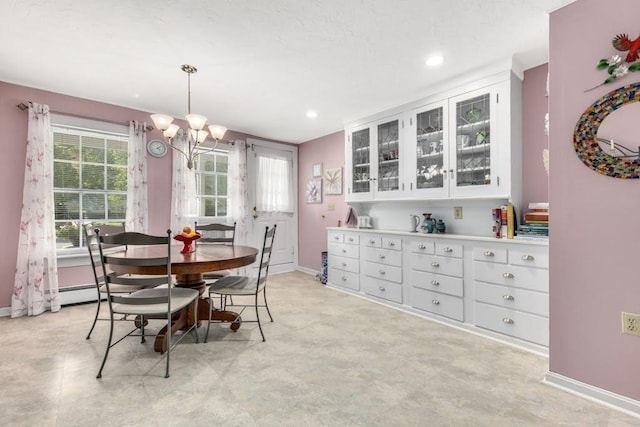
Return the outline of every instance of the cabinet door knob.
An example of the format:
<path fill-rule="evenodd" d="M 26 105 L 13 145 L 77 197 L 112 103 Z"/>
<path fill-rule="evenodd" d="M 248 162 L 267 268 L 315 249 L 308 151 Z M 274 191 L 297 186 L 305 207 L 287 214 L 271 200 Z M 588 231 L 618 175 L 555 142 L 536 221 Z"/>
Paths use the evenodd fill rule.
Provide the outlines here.
<path fill-rule="evenodd" d="M 436 280 L 432 280 L 431 283 L 434 286 L 438 286 L 441 284 Z"/>
<path fill-rule="evenodd" d="M 342 262 L 342 266 L 345 267 L 347 266 L 347 263 L 346 262 Z"/>
<path fill-rule="evenodd" d="M 343 281 L 347 281 L 347 278 L 344 276 L 342 276 L 341 279 Z"/>
<path fill-rule="evenodd" d="M 388 242 L 388 246 L 393 247 L 395 246 L 395 243 L 393 242 Z"/>
<path fill-rule="evenodd" d="M 492 257 L 495 255 L 494 252 L 490 251 L 485 251 L 483 256 Z"/>
<path fill-rule="evenodd" d="M 347 252 L 346 249 L 342 249 L 342 253 L 346 253 Z"/>
<path fill-rule="evenodd" d="M 522 260 L 526 261 L 530 261 L 534 260 L 534 257 L 531 255 L 526 254 L 522 256 Z"/>
<path fill-rule="evenodd" d="M 351 236 L 349 239 L 350 242 L 353 242 L 354 240 Z"/>
<path fill-rule="evenodd" d="M 336 240 L 339 240 L 339 237 L 338 236 L 334 236 L 335 241 Z"/>
<path fill-rule="evenodd" d="M 503 278 L 514 278 L 514 275 L 511 273 L 504 273 L 502 274 Z"/>
<path fill-rule="evenodd" d="M 504 318 L 502 319 L 503 323 L 508 324 L 514 324 L 514 320 L 510 318 Z"/>
<path fill-rule="evenodd" d="M 385 287 L 381 286 L 379 286 L 379 290 L 383 292 L 386 290 Z"/>
<path fill-rule="evenodd" d="M 379 274 L 383 276 L 387 273 L 383 270 L 379 270 Z"/>
<path fill-rule="evenodd" d="M 418 249 L 424 250 L 425 248 L 426 250 L 426 246 L 424 244 L 420 244 L 418 247 Z"/>
<path fill-rule="evenodd" d="M 385 259 L 386 258 L 385 255 L 381 254 L 379 256 L 380 259 Z"/>
<path fill-rule="evenodd" d="M 514 300 L 514 297 L 513 296 L 508 294 L 505 294 L 502 296 L 504 300 Z"/>
<path fill-rule="evenodd" d="M 368 242 L 372 245 L 376 244 L 375 243 L 375 240 L 371 240 Z"/>
<path fill-rule="evenodd" d="M 437 305 L 441 304 L 440 303 L 437 299 L 433 299 L 432 302 L 432 304 Z"/>
<path fill-rule="evenodd" d="M 433 262 L 432 261 L 431 266 L 435 267 L 439 267 L 441 265 L 437 262 Z"/>
<path fill-rule="evenodd" d="M 449 253 L 453 251 L 453 249 L 449 247 L 445 247 L 443 250 L 444 252 Z"/>

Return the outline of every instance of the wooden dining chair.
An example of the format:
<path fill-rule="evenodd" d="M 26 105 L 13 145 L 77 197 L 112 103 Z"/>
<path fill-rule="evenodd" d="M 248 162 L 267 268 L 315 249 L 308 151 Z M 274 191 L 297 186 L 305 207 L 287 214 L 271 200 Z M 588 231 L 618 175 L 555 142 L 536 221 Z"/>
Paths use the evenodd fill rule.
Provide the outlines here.
<path fill-rule="evenodd" d="M 171 230 L 167 230 L 167 236 L 154 236 L 133 232 L 126 232 L 107 236 L 102 234 L 100 228 L 95 228 L 110 315 L 110 328 L 109 337 L 103 360 L 97 375 L 100 379 L 111 348 L 129 336 L 141 336 L 141 342 L 145 343 L 145 324 L 147 319 L 163 319 L 166 323 L 167 344 L 166 353 L 166 369 L 165 378 L 169 377 L 171 350 L 190 332 L 194 332 L 196 342 L 199 341 L 196 321 L 172 342 L 171 329 L 173 316 L 191 304 L 194 304 L 194 312 L 198 313 L 197 306 L 200 291 L 194 289 L 174 287 L 172 283 L 171 262 Z M 120 252 L 107 253 L 107 247 L 122 246 L 129 248 L 136 245 L 166 245 L 166 256 L 147 258 L 128 258 Z M 116 315 L 140 316 L 139 327 L 135 328 L 117 340 L 113 341 L 114 329 L 114 320 Z M 166 267 L 166 275 L 158 276 L 128 275 L 115 273 L 119 267 L 156 267 Z M 129 294 L 112 293 L 111 289 L 114 285 L 155 287 L 138 290 Z M 166 286 L 156 287 L 161 284 Z M 139 335 L 134 334 L 139 330 Z"/>
<path fill-rule="evenodd" d="M 257 274 L 257 278 L 251 278 L 247 276 L 230 276 L 224 277 L 216 281 L 209 286 L 209 302 L 212 307 L 214 304 L 213 297 L 220 297 L 220 310 L 225 310 L 229 307 L 240 307 L 241 309 L 235 321 L 240 323 L 257 322 L 264 343 L 265 339 L 260 320 L 259 308 L 265 307 L 272 323 L 273 319 L 269 309 L 266 296 L 266 289 L 269 266 L 271 258 L 276 228 L 276 224 L 272 228 L 266 227 L 264 237 L 263 244 Z M 253 296 L 253 304 L 226 303 L 226 297 L 231 297 L 234 296 Z M 256 320 L 245 320 L 240 317 L 246 307 L 255 307 Z M 208 341 L 209 328 L 212 322 L 218 323 L 219 321 L 211 320 L 211 311 L 209 311 L 209 316 L 206 334 L 204 342 Z M 259 304 L 259 295 L 262 294 L 263 304 Z"/>
<path fill-rule="evenodd" d="M 203 244 L 226 244 L 233 245 L 235 241 L 236 222 L 231 225 L 218 223 L 204 224 L 199 224 L 196 220 L 194 227 L 195 231 L 200 233 L 202 237 L 196 241 L 196 245 Z M 204 280 L 216 280 L 231 275 L 231 270 L 219 270 L 221 271 L 205 272 L 203 275 Z"/>

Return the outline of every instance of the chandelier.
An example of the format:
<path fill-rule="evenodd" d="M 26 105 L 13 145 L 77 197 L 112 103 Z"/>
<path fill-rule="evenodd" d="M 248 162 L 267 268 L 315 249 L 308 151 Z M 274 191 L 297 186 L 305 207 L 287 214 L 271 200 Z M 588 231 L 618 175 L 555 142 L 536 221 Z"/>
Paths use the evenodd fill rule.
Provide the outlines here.
<path fill-rule="evenodd" d="M 174 139 L 180 129 L 178 125 L 172 123 L 174 118 L 168 115 L 160 114 L 153 114 L 150 116 L 154 123 L 156 128 L 162 131 L 165 138 L 169 146 L 184 155 L 187 161 L 187 167 L 193 170 L 194 160 L 201 154 L 214 151 L 218 143 L 223 137 L 228 128 L 217 125 L 208 125 L 209 132 L 205 129 L 207 118 L 201 115 L 191 113 L 191 91 L 190 82 L 191 74 L 197 73 L 197 67 L 185 64 L 180 67 L 188 76 L 188 112 L 185 118 L 187 120 L 189 128 L 187 132 L 188 145 L 183 148 L 174 145 Z M 215 144 L 213 148 L 205 148 L 201 145 L 207 138 L 210 132 Z"/>

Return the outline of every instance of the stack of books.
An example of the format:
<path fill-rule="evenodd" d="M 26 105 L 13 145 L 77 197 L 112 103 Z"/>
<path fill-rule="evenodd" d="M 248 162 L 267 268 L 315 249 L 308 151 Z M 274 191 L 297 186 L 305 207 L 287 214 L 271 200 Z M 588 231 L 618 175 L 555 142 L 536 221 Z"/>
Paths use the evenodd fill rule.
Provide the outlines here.
<path fill-rule="evenodd" d="M 529 206 L 530 211 L 524 214 L 523 223 L 518 228 L 517 237 L 523 239 L 548 239 L 549 235 L 549 207 L 548 203 L 530 203 Z"/>

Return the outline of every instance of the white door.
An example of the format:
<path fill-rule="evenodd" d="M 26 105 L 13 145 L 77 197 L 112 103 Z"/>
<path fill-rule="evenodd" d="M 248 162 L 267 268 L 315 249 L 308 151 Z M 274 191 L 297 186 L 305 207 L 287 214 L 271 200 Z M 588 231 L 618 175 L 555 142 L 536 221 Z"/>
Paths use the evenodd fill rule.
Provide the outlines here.
<path fill-rule="evenodd" d="M 252 210 L 253 225 L 249 239 L 251 245 L 260 249 L 262 245 L 266 226 L 277 225 L 270 267 L 271 272 L 293 271 L 297 266 L 297 147 L 257 140 L 248 139 L 248 156 L 247 161 L 249 194 L 248 195 L 249 205 Z"/>

